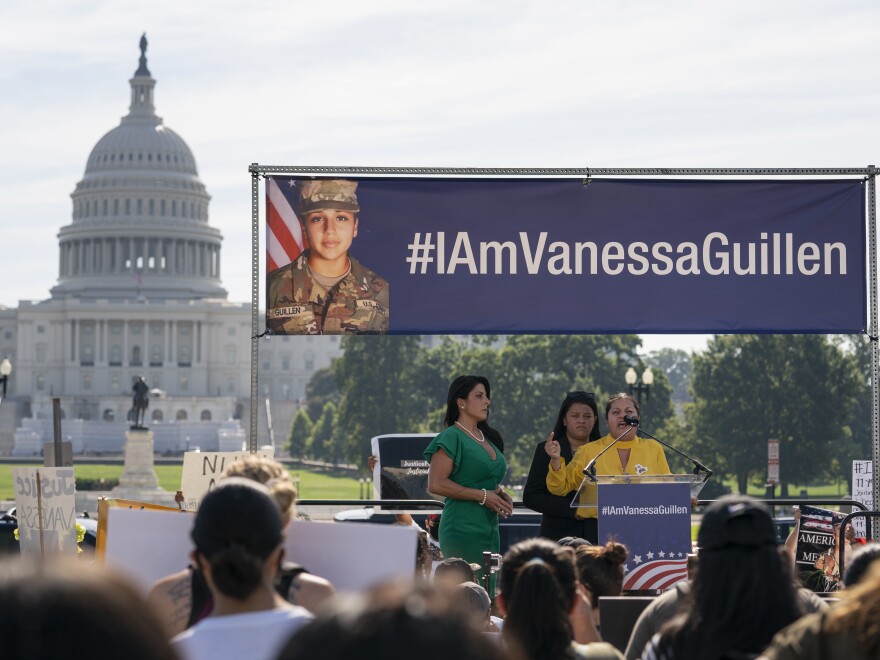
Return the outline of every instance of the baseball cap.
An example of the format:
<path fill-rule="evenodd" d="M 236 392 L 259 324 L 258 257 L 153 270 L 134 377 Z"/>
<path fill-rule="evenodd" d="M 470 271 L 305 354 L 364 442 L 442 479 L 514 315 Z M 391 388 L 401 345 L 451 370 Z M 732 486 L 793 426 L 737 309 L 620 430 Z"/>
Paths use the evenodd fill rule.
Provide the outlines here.
<path fill-rule="evenodd" d="M 758 501 L 750 497 L 741 495 L 727 495 L 712 503 L 704 512 L 701 526 L 698 535 L 697 544 L 701 551 L 722 549 L 734 546 L 745 547 L 757 547 L 765 545 L 774 545 L 778 543 L 775 525 L 768 508 Z"/>

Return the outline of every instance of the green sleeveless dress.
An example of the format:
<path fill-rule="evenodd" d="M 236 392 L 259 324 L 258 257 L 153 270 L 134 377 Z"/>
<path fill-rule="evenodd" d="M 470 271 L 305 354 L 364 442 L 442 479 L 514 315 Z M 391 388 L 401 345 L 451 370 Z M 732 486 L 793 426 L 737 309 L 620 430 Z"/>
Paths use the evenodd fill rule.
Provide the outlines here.
<path fill-rule="evenodd" d="M 460 557 L 471 563 L 481 564 L 483 551 L 499 553 L 500 543 L 498 514 L 475 501 L 447 499 L 442 513 L 439 530 L 440 545 L 444 558 Z M 496 457 L 493 461 L 481 444 L 453 425 L 437 435 L 424 452 L 425 459 L 430 461 L 434 453 L 441 448 L 452 460 L 454 465 L 449 479 L 465 487 L 477 489 L 485 488 L 489 492 L 493 492 L 503 480 L 507 467 L 503 454 L 494 446 Z"/>

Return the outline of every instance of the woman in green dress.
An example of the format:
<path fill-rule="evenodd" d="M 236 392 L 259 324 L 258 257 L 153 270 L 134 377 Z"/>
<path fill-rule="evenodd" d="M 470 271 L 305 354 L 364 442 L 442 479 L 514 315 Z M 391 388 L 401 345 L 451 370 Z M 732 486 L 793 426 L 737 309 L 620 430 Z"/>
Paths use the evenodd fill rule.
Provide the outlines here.
<path fill-rule="evenodd" d="M 447 428 L 434 439 L 425 451 L 424 456 L 430 463 L 428 478 L 428 491 L 446 499 L 439 530 L 439 541 L 444 558 L 460 557 L 471 563 L 481 564 L 483 551 L 498 553 L 500 548 L 499 516 L 510 516 L 513 509 L 511 499 L 500 486 L 507 468 L 503 453 L 503 442 L 499 433 L 488 425 L 490 386 L 487 378 L 479 376 L 459 376 L 451 384 L 448 392 L 445 422 Z"/>

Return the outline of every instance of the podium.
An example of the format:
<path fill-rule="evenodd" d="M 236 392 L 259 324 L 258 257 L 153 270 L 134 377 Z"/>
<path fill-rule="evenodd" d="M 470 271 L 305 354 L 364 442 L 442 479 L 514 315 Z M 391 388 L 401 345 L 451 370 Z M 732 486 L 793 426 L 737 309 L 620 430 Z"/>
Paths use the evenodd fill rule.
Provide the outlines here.
<path fill-rule="evenodd" d="M 692 552 L 691 533 L 691 497 L 696 498 L 708 479 L 706 475 L 672 474 L 668 475 L 602 475 L 594 478 L 585 477 L 572 501 L 572 507 L 594 513 L 598 517 L 599 543 L 612 539 L 627 546 L 628 558 L 624 568 L 624 590 L 655 590 L 668 588 L 687 576 L 687 555 Z"/>

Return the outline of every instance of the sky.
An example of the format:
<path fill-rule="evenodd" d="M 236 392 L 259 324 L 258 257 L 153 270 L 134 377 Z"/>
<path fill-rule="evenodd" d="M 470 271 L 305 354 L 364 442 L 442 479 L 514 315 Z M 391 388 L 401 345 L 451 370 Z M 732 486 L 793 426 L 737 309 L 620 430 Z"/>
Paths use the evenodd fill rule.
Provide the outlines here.
<path fill-rule="evenodd" d="M 57 231 L 72 220 L 70 194 L 82 176 L 91 147 L 129 110 L 129 80 L 137 67 L 139 35 L 146 31 L 157 114 L 190 145 L 211 198 L 210 223 L 223 231 L 223 282 L 232 301 L 250 301 L 250 165 L 453 167 L 859 167 L 880 163 L 880 92 L 873 55 L 880 40 L 880 3 L 865 1 L 767 1 L 586 0 L 524 1 L 394 0 L 229 2 L 225 1 L 37 0 L 0 4 L 0 244 L 3 248 L 0 306 L 47 298 L 58 274 Z M 644 348 L 703 349 L 707 336 L 644 335 Z"/>

